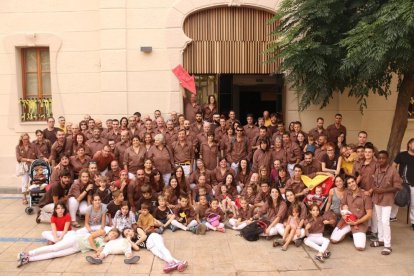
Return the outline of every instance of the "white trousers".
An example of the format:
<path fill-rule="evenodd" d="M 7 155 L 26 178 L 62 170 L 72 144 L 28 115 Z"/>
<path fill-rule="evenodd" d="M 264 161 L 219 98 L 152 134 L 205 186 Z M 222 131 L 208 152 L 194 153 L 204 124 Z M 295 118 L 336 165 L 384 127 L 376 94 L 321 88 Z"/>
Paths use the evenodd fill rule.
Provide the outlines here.
<path fill-rule="evenodd" d="M 246 222 L 242 222 L 237 226 L 236 227 L 237 223 L 237 219 L 231 218 L 229 219 L 229 223 L 232 227 L 233 226 L 234 229 L 239 230 L 240 230 L 247 226 L 247 223 Z"/>
<path fill-rule="evenodd" d="M 52 215 L 53 215 L 54 207 L 54 203 L 50 203 L 42 207 L 40 211 L 41 211 L 39 218 L 41 222 L 46 222 L 50 223 Z"/>
<path fill-rule="evenodd" d="M 88 206 L 86 200 L 84 200 L 79 203 L 76 199 L 75 197 L 70 197 L 68 200 L 68 206 L 69 212 L 71 216 L 72 221 L 76 221 L 76 214 L 78 210 L 81 215 L 85 215 L 86 214 L 86 210 Z"/>
<path fill-rule="evenodd" d="M 80 252 L 79 245 L 77 239 L 77 235 L 71 235 L 66 237 L 60 241 L 53 245 L 44 246 L 30 251 L 28 252 L 29 256 L 29 261 L 37 261 L 51 259 L 66 256 Z"/>
<path fill-rule="evenodd" d="M 82 227 L 84 228 L 81 228 L 77 230 L 76 231 L 77 234 L 87 234 L 90 232 L 85 228 L 87 227 Z M 101 225 L 93 225 L 89 227 L 91 228 L 93 232 L 99 230 L 101 227 Z"/>
<path fill-rule="evenodd" d="M 383 241 L 385 247 L 391 247 L 391 237 L 390 218 L 392 206 L 383 206 L 375 205 L 376 215 L 378 226 L 378 237 L 379 241 Z"/>
<path fill-rule="evenodd" d="M 236 172 L 236 176 L 238 173 L 239 162 L 237 163 L 233 163 L 235 162 L 231 163 L 231 168 Z"/>
<path fill-rule="evenodd" d="M 324 253 L 327 249 L 329 245 L 330 242 L 329 239 L 325 238 L 322 233 L 313 233 L 315 234 L 311 234 L 306 238 L 304 239 L 304 243 L 308 246 L 314 249 L 318 252 L 320 253 Z"/>
<path fill-rule="evenodd" d="M 156 233 L 151 233 L 148 237 L 146 241 L 146 245 L 149 250 L 156 256 L 168 263 L 175 262 L 179 262 L 179 260 L 175 259 L 171 254 L 170 252 L 165 246 L 162 236 Z"/>
<path fill-rule="evenodd" d="M 291 164 L 288 164 L 287 167 L 288 172 L 291 178 L 292 176 L 293 178 L 293 172 L 294 166 L 297 164 L 295 163 Z"/>
<path fill-rule="evenodd" d="M 186 226 L 183 224 L 174 219 L 174 220 L 171 221 L 171 223 L 172 225 L 177 227 L 185 231 L 189 228 L 192 227 L 199 225 L 197 224 L 199 223 L 195 220 L 193 220 Z"/>
<path fill-rule="evenodd" d="M 345 236 L 346 235 L 351 232 L 351 227 L 350 225 L 346 225 L 341 229 L 340 230 L 337 226 L 332 233 L 330 239 L 334 242 L 338 242 L 342 240 Z M 351 234 L 353 235 L 354 246 L 357 248 L 365 248 L 366 242 L 366 233 L 360 232 L 359 232 Z"/>
<path fill-rule="evenodd" d="M 23 175 L 22 174 L 21 183 L 21 187 L 22 193 L 26 193 L 28 190 L 29 182 L 30 178 L 28 173 L 27 173 Z"/>
<path fill-rule="evenodd" d="M 49 241 L 56 242 L 56 241 L 53 236 L 52 231 L 43 231 L 41 235 L 42 237 L 43 238 Z M 75 231 L 68 231 L 65 235 L 65 237 L 75 234 Z M 57 231 L 57 237 L 61 237 L 63 232 L 64 231 Z"/>
<path fill-rule="evenodd" d="M 130 243 L 127 239 L 123 238 L 119 238 L 115 240 L 111 240 L 107 243 L 105 245 L 102 252 L 103 253 L 105 257 L 109 255 L 126 255 L 124 256 L 128 258 L 132 253 L 132 247 Z"/>
<path fill-rule="evenodd" d="M 398 213 L 399 209 L 399 206 L 398 206 L 394 204 L 393 205 L 391 211 L 391 217 L 393 218 L 397 218 Z"/>
<path fill-rule="evenodd" d="M 282 236 L 283 236 L 284 231 L 284 227 L 282 223 L 278 223 L 270 229 L 268 237 L 269 236 L 274 236 L 278 234 Z M 265 236 L 265 234 L 263 233 L 259 236 Z"/>
<path fill-rule="evenodd" d="M 212 225 L 207 221 L 204 223 L 208 229 L 214 230 L 216 228 L 216 229 L 220 228 L 224 228 L 224 224 L 223 223 L 219 223 L 219 225 L 217 227 L 215 227 Z"/>
<path fill-rule="evenodd" d="M 369 222 L 369 224 L 371 228 L 371 232 L 374 233 L 378 233 L 378 226 L 376 210 L 374 207 L 372 210 L 372 216 Z"/>

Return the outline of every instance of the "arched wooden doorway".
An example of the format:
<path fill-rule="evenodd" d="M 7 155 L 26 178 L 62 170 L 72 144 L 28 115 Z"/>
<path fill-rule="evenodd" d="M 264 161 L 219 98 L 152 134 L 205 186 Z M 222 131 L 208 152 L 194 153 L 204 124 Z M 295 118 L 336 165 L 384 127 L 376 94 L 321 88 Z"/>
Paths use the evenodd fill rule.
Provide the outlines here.
<path fill-rule="evenodd" d="M 234 109 L 241 119 L 244 119 L 247 112 L 256 113 L 256 118 L 264 108 L 272 112 L 281 112 L 283 79 L 277 74 L 279 62 L 267 63 L 264 52 L 272 40 L 271 32 L 275 29 L 277 23 L 268 24 L 273 14 L 263 10 L 245 7 L 224 7 L 212 8 L 198 11 L 191 14 L 184 21 L 183 27 L 185 34 L 193 40 L 185 50 L 183 56 L 183 66 L 192 74 L 196 75 L 197 85 L 200 101 L 206 102 L 208 95 L 215 94 L 219 98 L 220 112 L 225 113 L 230 109 Z"/>

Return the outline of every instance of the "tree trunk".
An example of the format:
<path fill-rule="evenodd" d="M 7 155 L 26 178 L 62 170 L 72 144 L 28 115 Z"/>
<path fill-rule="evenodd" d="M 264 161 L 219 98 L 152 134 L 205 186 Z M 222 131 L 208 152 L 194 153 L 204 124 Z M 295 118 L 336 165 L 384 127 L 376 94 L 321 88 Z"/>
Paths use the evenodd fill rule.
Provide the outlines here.
<path fill-rule="evenodd" d="M 403 138 L 407 127 L 408 121 L 408 109 L 411 96 L 414 89 L 414 75 L 412 69 L 409 74 L 405 74 L 403 79 L 400 85 L 393 121 L 389 138 L 387 149 L 389 153 L 389 161 L 392 162 L 400 151 Z"/>

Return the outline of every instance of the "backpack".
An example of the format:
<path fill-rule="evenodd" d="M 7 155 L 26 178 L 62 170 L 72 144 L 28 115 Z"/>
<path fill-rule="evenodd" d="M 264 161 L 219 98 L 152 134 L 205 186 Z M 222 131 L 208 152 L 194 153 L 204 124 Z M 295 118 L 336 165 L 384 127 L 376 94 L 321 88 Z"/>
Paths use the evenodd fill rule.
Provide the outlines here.
<path fill-rule="evenodd" d="M 240 234 L 242 237 L 248 241 L 255 241 L 259 240 L 260 234 L 264 233 L 265 229 L 268 227 L 268 223 L 264 221 L 260 220 L 259 220 L 251 223 L 242 229 L 241 228 Z"/>
<path fill-rule="evenodd" d="M 404 207 L 409 206 L 411 198 L 411 192 L 407 179 L 406 175 L 407 169 L 407 165 L 404 170 L 402 189 L 395 194 L 394 202 L 397 206 L 402 207 Z"/>

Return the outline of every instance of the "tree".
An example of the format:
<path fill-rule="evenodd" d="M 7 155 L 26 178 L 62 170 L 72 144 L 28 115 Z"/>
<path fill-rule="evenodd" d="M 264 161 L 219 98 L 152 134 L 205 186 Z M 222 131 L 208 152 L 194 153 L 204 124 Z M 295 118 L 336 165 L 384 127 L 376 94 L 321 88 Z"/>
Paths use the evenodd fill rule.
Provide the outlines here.
<path fill-rule="evenodd" d="M 386 1 L 374 0 L 283 0 L 274 19 L 280 23 L 273 33 L 277 39 L 267 51 L 271 62 L 278 58 L 282 59 L 281 70 L 286 72 L 287 79 L 297 90 L 300 110 L 304 110 L 311 104 L 318 104 L 322 108 L 326 106 L 334 93 L 347 93 L 349 97 L 357 97 L 362 112 L 367 106 L 367 99 L 370 94 L 376 94 L 386 97 L 391 94 L 390 84 L 393 77 L 398 77 L 399 81 L 397 102 L 390 136 L 387 147 L 392 161 L 399 150 L 407 125 L 409 100 L 414 87 L 414 2 L 410 0 L 390 0 Z"/>

